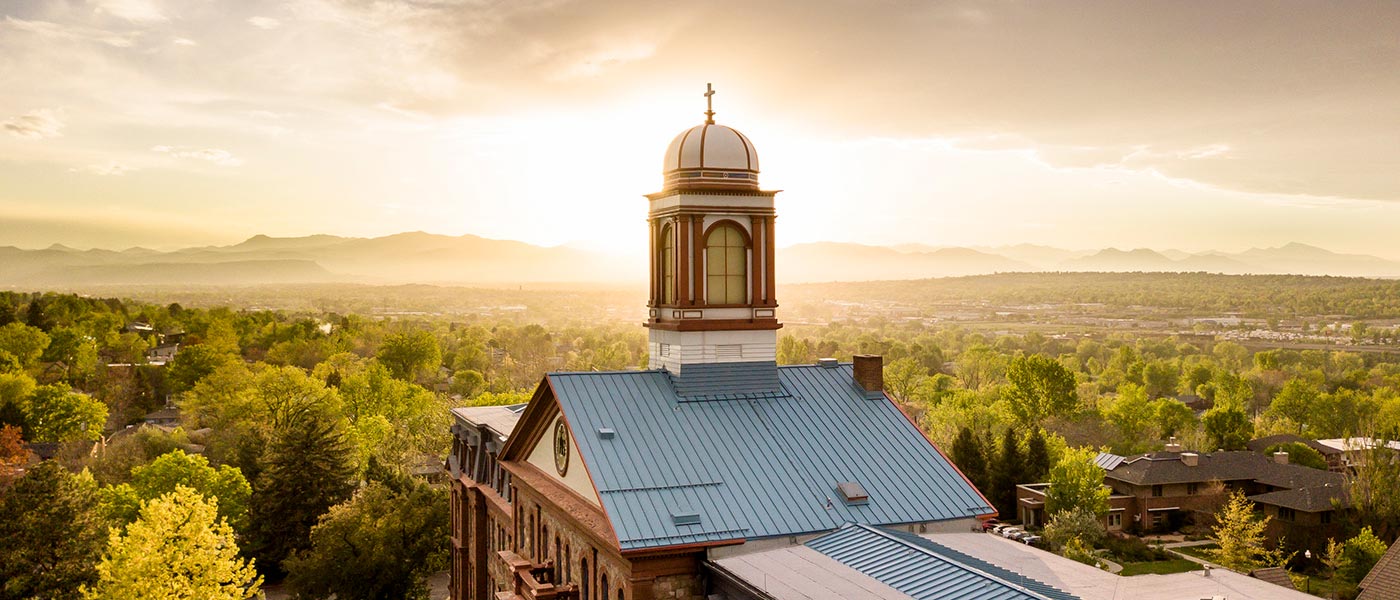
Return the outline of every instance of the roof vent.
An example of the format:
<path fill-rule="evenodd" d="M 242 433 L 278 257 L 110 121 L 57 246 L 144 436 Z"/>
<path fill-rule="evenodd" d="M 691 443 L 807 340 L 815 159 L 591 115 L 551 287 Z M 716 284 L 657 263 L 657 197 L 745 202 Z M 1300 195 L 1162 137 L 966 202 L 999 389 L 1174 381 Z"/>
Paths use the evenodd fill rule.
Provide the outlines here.
<path fill-rule="evenodd" d="M 685 508 L 671 510 L 671 515 L 674 525 L 680 526 L 689 525 L 697 525 L 701 523 L 700 512 Z"/>
<path fill-rule="evenodd" d="M 824 368 L 835 368 L 839 366 L 839 361 L 835 358 L 822 358 L 817 361 L 818 365 Z"/>
<path fill-rule="evenodd" d="M 617 435 L 614 429 L 606 427 L 600 427 L 597 431 L 599 438 L 604 439 L 612 439 Z"/>
<path fill-rule="evenodd" d="M 869 495 L 860 483 L 854 482 L 841 482 L 837 484 L 837 489 L 842 495 L 847 504 L 853 505 L 868 504 L 869 500 Z"/>

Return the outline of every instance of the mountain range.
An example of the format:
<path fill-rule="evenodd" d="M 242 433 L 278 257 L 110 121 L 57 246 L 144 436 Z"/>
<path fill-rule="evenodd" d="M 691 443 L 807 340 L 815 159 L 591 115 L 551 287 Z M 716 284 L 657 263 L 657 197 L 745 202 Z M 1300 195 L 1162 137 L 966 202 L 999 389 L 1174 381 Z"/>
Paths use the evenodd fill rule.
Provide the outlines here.
<path fill-rule="evenodd" d="M 78 287 L 92 285 L 240 285 L 310 283 L 440 283 L 444 284 L 583 283 L 635 283 L 645 276 L 644 256 L 619 257 L 571 245 L 544 247 L 516 241 L 412 232 L 373 238 L 360 238 L 326 235 L 280 238 L 258 235 L 235 245 L 191 247 L 167 252 L 135 247 L 119 251 L 101 249 L 79 250 L 56 244 L 42 250 L 0 246 L 0 287 Z M 1400 262 L 1367 255 L 1343 254 L 1299 243 L 1237 252 L 1130 249 L 1071 250 L 1027 244 L 996 247 L 943 247 L 914 244 L 879 246 L 832 242 L 796 244 L 778 251 L 779 274 L 784 283 L 910 279 L 1026 271 L 1195 272 L 1400 277 Z"/>

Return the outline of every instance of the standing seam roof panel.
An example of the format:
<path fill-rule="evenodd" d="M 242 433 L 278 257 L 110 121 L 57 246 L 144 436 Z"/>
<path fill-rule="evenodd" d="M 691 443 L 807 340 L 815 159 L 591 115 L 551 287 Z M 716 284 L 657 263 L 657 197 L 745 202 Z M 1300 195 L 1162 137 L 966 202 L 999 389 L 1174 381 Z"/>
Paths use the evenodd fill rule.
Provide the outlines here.
<path fill-rule="evenodd" d="M 549 379 L 623 550 L 681 543 L 757 538 L 828 531 L 845 521 L 886 524 L 934 521 L 971 516 L 970 506 L 985 514 L 992 510 L 887 398 L 868 399 L 853 384 L 849 365 L 834 370 L 811 365 L 777 368 L 784 395 L 759 399 L 686 402 L 677 396 L 669 375 L 661 371 L 550 374 Z M 858 481 L 872 494 L 868 504 L 848 506 L 834 488 L 839 481 Z M 676 526 L 670 513 L 683 507 L 701 513 L 699 525 Z M 605 441 L 597 436 L 598 427 L 611 427 L 617 435 Z"/>

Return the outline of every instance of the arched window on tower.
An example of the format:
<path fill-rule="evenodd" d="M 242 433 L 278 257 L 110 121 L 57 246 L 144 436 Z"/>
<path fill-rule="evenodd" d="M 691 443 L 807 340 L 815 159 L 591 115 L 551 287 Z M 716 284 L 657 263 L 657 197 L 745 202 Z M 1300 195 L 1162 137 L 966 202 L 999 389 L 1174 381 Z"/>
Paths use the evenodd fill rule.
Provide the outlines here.
<path fill-rule="evenodd" d="M 707 304 L 744 304 L 747 299 L 746 291 L 747 277 L 747 246 L 745 236 L 736 226 L 729 224 L 722 224 L 713 228 L 706 237 Z"/>
<path fill-rule="evenodd" d="M 662 228 L 661 237 L 661 245 L 658 258 L 661 266 L 661 300 L 663 304 L 671 304 L 675 302 L 675 273 L 676 269 L 675 258 L 675 248 L 674 229 L 668 224 Z"/>

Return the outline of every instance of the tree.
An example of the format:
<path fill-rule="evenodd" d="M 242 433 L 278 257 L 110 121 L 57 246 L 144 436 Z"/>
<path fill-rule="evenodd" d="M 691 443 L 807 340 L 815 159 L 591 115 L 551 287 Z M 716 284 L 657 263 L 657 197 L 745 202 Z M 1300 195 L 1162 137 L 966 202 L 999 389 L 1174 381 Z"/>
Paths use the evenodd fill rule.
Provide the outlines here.
<path fill-rule="evenodd" d="M 990 494 L 992 502 L 1000 514 L 1012 515 L 1016 514 L 1016 485 L 1027 482 L 1025 474 L 1025 459 L 1021 452 L 1013 428 L 1007 428 L 1004 433 L 999 451 L 993 461 L 990 476 Z"/>
<path fill-rule="evenodd" d="M 239 360 L 237 356 L 209 345 L 200 344 L 181 348 L 179 352 L 167 367 L 167 377 L 175 391 L 180 392 L 188 391 L 204 378 L 226 364 Z"/>
<path fill-rule="evenodd" d="M 0 372 L 0 424 L 7 424 L 16 426 L 28 432 L 29 427 L 27 419 L 29 402 L 36 387 L 36 383 L 33 378 L 23 373 L 6 373 Z"/>
<path fill-rule="evenodd" d="M 1114 426 L 1118 434 L 1112 447 L 1114 452 L 1122 454 L 1130 454 L 1144 451 L 1157 436 L 1153 430 L 1154 420 L 1148 397 L 1143 387 L 1129 383 L 1125 383 L 1120 386 L 1118 395 L 1104 412 L 1105 419 Z"/>
<path fill-rule="evenodd" d="M 1089 507 L 1074 507 L 1059 512 L 1051 516 L 1045 527 L 1043 536 L 1053 549 L 1061 549 L 1072 540 L 1077 540 L 1091 547 L 1101 543 L 1106 534 L 1099 517 Z"/>
<path fill-rule="evenodd" d="M 914 358 L 908 357 L 893 361 L 885 366 L 883 370 L 884 381 L 886 388 L 897 401 L 904 402 L 911 401 L 915 391 L 929 375 L 928 370 Z"/>
<path fill-rule="evenodd" d="M 1394 491 L 1400 490 L 1400 462 L 1381 439 L 1370 448 L 1358 451 L 1353 463 L 1354 467 L 1345 482 L 1346 497 L 1350 498 L 1359 525 L 1370 527 L 1384 539 L 1394 539 L 1400 532 L 1400 495 Z"/>
<path fill-rule="evenodd" d="M 29 368 L 35 366 L 50 343 L 50 337 L 42 329 L 15 322 L 0 327 L 0 351 L 7 352 L 18 360 L 21 368 Z"/>
<path fill-rule="evenodd" d="M 1179 435 L 1189 431 L 1194 431 L 1197 423 L 1197 419 L 1193 410 L 1181 401 L 1171 398 L 1160 398 L 1149 403 L 1149 409 L 1155 425 L 1162 436 L 1170 437 Z"/>
<path fill-rule="evenodd" d="M 975 435 L 969 427 L 964 426 L 960 430 L 953 444 L 951 452 L 951 458 L 954 463 L 970 481 L 974 486 L 980 489 L 987 489 L 988 479 L 987 459 Z"/>
<path fill-rule="evenodd" d="M 1026 468 L 1025 477 L 1030 482 L 1043 482 L 1048 475 L 1051 465 L 1051 460 L 1044 433 L 1040 428 L 1032 430 L 1027 442 Z"/>
<path fill-rule="evenodd" d="M 0 429 L 0 488 L 8 484 L 10 480 L 20 472 L 29 459 L 29 452 L 23 442 L 21 428 L 10 425 L 2 425 Z"/>
<path fill-rule="evenodd" d="M 376 355 L 377 359 L 386 366 L 394 377 L 410 381 L 437 368 L 441 362 L 441 352 L 436 339 L 430 331 L 414 331 L 394 334 L 385 339 Z"/>
<path fill-rule="evenodd" d="M 0 555 L 0 599 L 40 598 L 45 599 L 70 598 L 73 590 L 96 579 L 97 573 L 94 567 L 100 557 L 106 538 L 107 525 L 99 511 L 95 485 L 69 473 L 54 461 L 46 461 L 31 469 L 0 495 Z"/>
<path fill-rule="evenodd" d="M 95 441 L 101 438 L 101 433 L 106 422 L 108 410 L 105 404 L 85 394 L 75 392 L 67 385 L 62 383 L 37 387 L 28 403 L 26 416 L 32 440 L 38 442 L 65 442 L 79 440 Z"/>
<path fill-rule="evenodd" d="M 1287 381 L 1271 403 L 1268 412 L 1286 419 L 1292 423 L 1296 429 L 1295 433 L 1302 434 L 1308 425 L 1311 414 L 1321 395 L 1315 386 L 1301 378 L 1294 378 Z"/>
<path fill-rule="evenodd" d="M 355 450 L 348 440 L 343 423 L 336 420 L 312 417 L 294 421 L 276 433 L 261 461 L 263 471 L 254 486 L 250 502 L 249 552 L 258 559 L 258 568 L 273 577 L 285 574 L 283 562 L 296 551 L 308 548 L 310 532 L 319 517 L 331 507 L 349 497 L 354 485 L 353 478 L 358 471 Z"/>
<path fill-rule="evenodd" d="M 1024 427 L 1037 427 L 1047 417 L 1069 413 L 1077 407 L 1078 399 L 1074 376 L 1067 368 L 1053 359 L 1040 355 L 1022 355 L 1012 359 L 1006 375 L 1010 385 L 1006 392 L 1009 408 L 1012 414 Z"/>
<path fill-rule="evenodd" d="M 1046 491 L 1046 512 L 1051 517 L 1060 512 L 1078 507 L 1088 510 L 1100 517 L 1108 513 L 1110 490 L 1103 484 L 1104 471 L 1094 463 L 1097 453 L 1090 448 L 1072 449 L 1066 450 L 1063 456 L 1051 469 L 1049 475 L 1049 485 Z"/>
<path fill-rule="evenodd" d="M 1256 515 L 1253 504 L 1238 490 L 1229 492 L 1227 501 L 1216 514 L 1217 525 L 1213 528 L 1211 538 L 1220 548 L 1212 553 L 1217 562 L 1228 568 L 1243 573 L 1265 566 L 1279 566 L 1285 561 L 1280 550 L 1269 551 L 1265 549 L 1265 530 L 1271 517 Z"/>
<path fill-rule="evenodd" d="M 1203 423 L 1211 444 L 1218 448 L 1226 450 L 1243 450 L 1253 434 L 1253 424 L 1241 408 L 1217 406 L 1205 412 Z"/>
<path fill-rule="evenodd" d="M 1359 583 L 1372 569 L 1376 563 L 1386 553 L 1387 546 L 1384 542 L 1375 536 L 1370 527 L 1363 527 L 1359 533 L 1342 544 L 1340 563 L 1337 568 L 1338 574 L 1348 581 L 1354 583 Z"/>
<path fill-rule="evenodd" d="M 250 560 L 240 558 L 232 529 L 227 523 L 217 518 L 216 502 L 205 498 L 191 488 L 179 486 L 176 490 L 144 505 L 137 520 L 128 526 L 124 535 L 116 529 L 111 533 L 107 551 L 97 566 L 98 580 L 92 587 L 83 590 L 84 599 L 159 600 L 169 599 L 206 600 L 242 600 L 258 596 L 261 583 Z"/>
<path fill-rule="evenodd" d="M 203 456 L 189 454 L 179 449 L 159 456 L 151 463 L 133 468 L 131 485 L 137 497 L 145 502 L 175 491 L 179 487 L 187 487 L 209 499 L 217 500 L 218 515 L 236 529 L 241 530 L 251 489 L 243 475 L 237 468 L 227 465 L 213 468 Z"/>
<path fill-rule="evenodd" d="M 352 500 L 332 508 L 311 531 L 311 547 L 287 561 L 288 586 L 297 597 L 334 597 L 347 600 L 427 599 L 426 575 L 445 567 L 448 532 L 448 503 L 444 493 L 416 481 L 399 488 L 376 481 L 358 492 Z"/>

